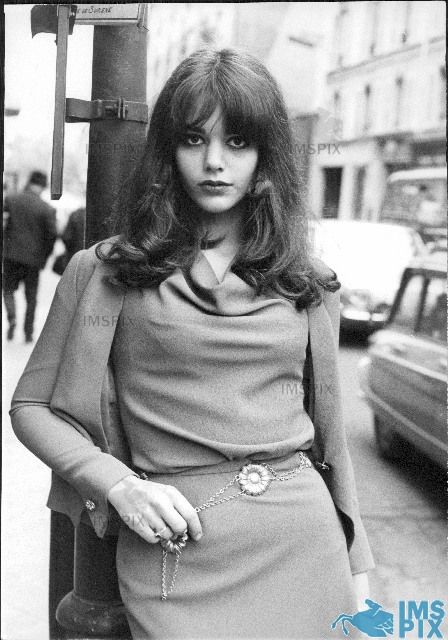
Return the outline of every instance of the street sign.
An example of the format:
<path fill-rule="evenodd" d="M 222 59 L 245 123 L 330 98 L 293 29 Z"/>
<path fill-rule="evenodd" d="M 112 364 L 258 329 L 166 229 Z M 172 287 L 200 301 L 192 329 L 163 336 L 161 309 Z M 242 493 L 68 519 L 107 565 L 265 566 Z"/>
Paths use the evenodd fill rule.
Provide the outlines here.
<path fill-rule="evenodd" d="M 59 200 L 62 194 L 63 185 L 63 181 L 65 118 L 66 102 L 65 98 L 66 90 L 67 53 L 70 17 L 73 5 L 57 5 L 57 45 L 56 68 L 55 95 L 54 125 L 53 132 L 52 164 L 51 177 L 51 200 Z"/>
<path fill-rule="evenodd" d="M 137 24 L 142 21 L 145 8 L 145 3 L 113 4 L 108 3 L 106 4 L 81 4 L 77 5 L 76 24 L 83 25 L 92 25 L 115 26 Z"/>

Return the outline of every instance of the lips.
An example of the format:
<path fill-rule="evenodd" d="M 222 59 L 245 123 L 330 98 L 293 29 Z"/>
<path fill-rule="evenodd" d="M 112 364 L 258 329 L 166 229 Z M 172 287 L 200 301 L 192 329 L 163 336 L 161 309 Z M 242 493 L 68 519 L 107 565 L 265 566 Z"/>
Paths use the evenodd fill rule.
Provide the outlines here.
<path fill-rule="evenodd" d="M 220 187 L 231 186 L 231 184 L 221 181 L 217 181 L 207 180 L 200 183 L 200 187 L 201 186 Z"/>

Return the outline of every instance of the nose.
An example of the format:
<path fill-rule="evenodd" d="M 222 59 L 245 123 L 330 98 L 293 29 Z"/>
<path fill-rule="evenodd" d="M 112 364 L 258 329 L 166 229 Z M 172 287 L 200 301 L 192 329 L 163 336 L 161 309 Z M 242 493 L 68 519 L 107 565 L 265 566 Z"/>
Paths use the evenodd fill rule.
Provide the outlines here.
<path fill-rule="evenodd" d="M 221 141 L 213 140 L 209 142 L 206 148 L 206 151 L 204 159 L 204 170 L 211 172 L 222 171 L 224 168 L 224 150 L 222 144 L 219 142 Z"/>

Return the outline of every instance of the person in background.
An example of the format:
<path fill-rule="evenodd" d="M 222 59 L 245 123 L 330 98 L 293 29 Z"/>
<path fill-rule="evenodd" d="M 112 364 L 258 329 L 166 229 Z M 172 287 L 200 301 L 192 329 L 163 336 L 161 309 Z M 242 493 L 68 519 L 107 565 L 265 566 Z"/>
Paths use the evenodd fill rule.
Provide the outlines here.
<path fill-rule="evenodd" d="M 86 208 L 81 207 L 70 214 L 67 224 L 62 235 L 62 239 L 66 248 L 67 263 L 75 253 L 84 248 L 85 225 L 86 213 Z"/>
<path fill-rule="evenodd" d="M 442 226 L 441 221 L 441 206 L 427 185 L 423 184 L 419 188 L 417 202 L 416 215 L 418 226 L 418 230 L 424 242 L 426 243 L 433 239 L 433 235 L 431 232 L 435 227 Z"/>
<path fill-rule="evenodd" d="M 58 275 L 62 275 L 73 255 L 84 248 L 85 224 L 86 211 L 83 206 L 71 213 L 65 228 L 61 236 L 65 249 L 64 253 L 57 256 L 53 264 L 52 270 Z"/>
<path fill-rule="evenodd" d="M 6 182 L 4 178 L 3 181 L 3 195 L 2 199 L 3 209 L 2 217 L 3 223 L 3 232 L 5 231 L 6 225 L 9 218 L 9 215 L 7 211 L 5 211 L 5 200 L 7 196 L 9 188 L 7 181 Z"/>
<path fill-rule="evenodd" d="M 16 324 L 16 311 L 14 293 L 22 280 L 25 286 L 26 310 L 24 326 L 25 339 L 28 343 L 33 341 L 33 332 L 39 277 L 39 271 L 44 268 L 47 260 L 52 251 L 57 236 L 56 223 L 56 210 L 42 200 L 41 195 L 47 184 L 47 175 L 39 171 L 33 171 L 30 176 L 28 183 L 23 192 L 5 197 L 4 210 L 8 215 L 4 231 L 3 291 L 8 323 L 7 340 L 13 340 Z"/>

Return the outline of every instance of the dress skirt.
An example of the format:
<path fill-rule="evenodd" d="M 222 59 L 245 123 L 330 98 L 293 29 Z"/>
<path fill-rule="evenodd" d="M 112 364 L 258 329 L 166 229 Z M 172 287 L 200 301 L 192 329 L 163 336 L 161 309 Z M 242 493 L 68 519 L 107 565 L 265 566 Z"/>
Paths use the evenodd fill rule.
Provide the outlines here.
<path fill-rule="evenodd" d="M 340 638 L 339 630 L 331 630 L 331 624 L 339 614 L 357 612 L 345 538 L 340 520 L 329 492 L 319 472 L 313 467 L 308 467 L 287 481 L 272 481 L 265 494 L 254 496 L 245 495 L 199 512 L 204 536 L 198 541 L 188 540 L 181 554 L 174 589 L 165 601 L 161 600 L 162 552 L 161 544 L 148 544 L 123 523 L 120 531 L 117 550 L 117 567 L 120 589 L 134 640 L 163 639 L 196 640 L 239 639 Z M 200 505 L 228 483 L 241 467 L 241 463 L 228 462 L 215 466 L 180 474 L 152 475 L 150 480 L 176 486 L 194 506 Z M 281 475 L 297 466 L 300 459 L 297 453 L 282 462 L 271 462 L 272 467 Z M 170 586 L 175 556 L 167 554 L 167 586 Z M 236 482 L 221 497 L 237 494 L 240 488 Z"/>

